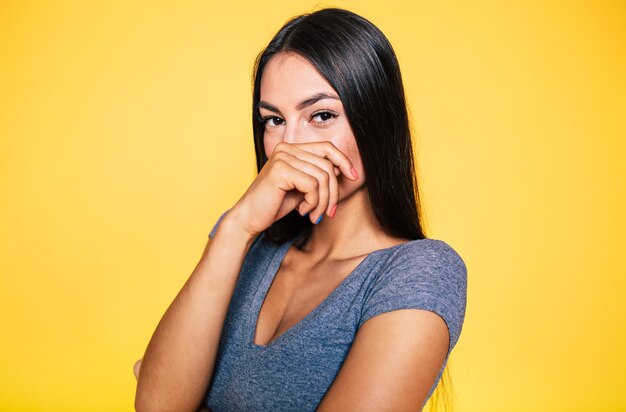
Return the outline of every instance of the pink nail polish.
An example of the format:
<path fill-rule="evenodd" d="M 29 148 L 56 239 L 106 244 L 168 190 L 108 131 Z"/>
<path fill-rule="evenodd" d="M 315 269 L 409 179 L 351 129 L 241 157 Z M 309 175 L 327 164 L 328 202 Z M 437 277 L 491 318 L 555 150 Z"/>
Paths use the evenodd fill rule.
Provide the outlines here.
<path fill-rule="evenodd" d="M 336 211 L 336 209 L 337 205 L 335 205 L 331 208 L 330 213 L 330 217 L 331 219 L 334 218 Z"/>
<path fill-rule="evenodd" d="M 351 170 L 351 172 L 355 179 L 358 179 L 358 174 L 356 170 L 356 168 L 352 167 Z"/>

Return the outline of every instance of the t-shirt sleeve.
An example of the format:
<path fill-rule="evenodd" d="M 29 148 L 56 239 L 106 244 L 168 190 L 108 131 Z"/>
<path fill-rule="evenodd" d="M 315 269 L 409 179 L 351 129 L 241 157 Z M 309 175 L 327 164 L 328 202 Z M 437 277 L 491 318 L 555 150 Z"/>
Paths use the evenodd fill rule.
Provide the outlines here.
<path fill-rule="evenodd" d="M 225 210 L 217 220 L 210 232 L 209 235 L 210 238 L 213 238 L 216 232 L 219 225 L 224 217 L 228 212 L 231 209 L 227 209 L 226 212 Z"/>
<path fill-rule="evenodd" d="M 458 341 L 464 321 L 467 296 L 467 271 L 465 263 L 458 253 L 444 241 L 433 239 L 425 239 L 400 248 L 389 260 L 366 292 L 359 322 L 359 327 L 367 320 L 379 314 L 399 309 L 415 308 L 433 311 L 445 320 L 450 336 L 449 353 Z"/>

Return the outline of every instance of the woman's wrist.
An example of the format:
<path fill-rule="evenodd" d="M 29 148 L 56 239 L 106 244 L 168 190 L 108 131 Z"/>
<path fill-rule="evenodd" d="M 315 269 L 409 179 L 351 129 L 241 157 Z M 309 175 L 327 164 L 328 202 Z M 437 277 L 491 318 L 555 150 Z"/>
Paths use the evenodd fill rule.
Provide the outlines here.
<path fill-rule="evenodd" d="M 252 233 L 241 224 L 240 211 L 237 206 L 233 206 L 226 214 L 223 218 L 216 232 L 215 237 L 219 232 L 228 233 L 227 238 L 242 240 L 250 244 L 257 237 L 258 233 Z"/>

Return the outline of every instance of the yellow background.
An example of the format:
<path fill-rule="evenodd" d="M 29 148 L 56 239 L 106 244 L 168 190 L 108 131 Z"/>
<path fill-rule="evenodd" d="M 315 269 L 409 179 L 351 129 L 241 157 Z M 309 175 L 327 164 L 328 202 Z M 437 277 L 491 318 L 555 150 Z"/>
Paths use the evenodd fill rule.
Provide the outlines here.
<path fill-rule="evenodd" d="M 132 411 L 135 387 L 132 364 L 141 357 L 158 321 L 195 266 L 216 218 L 237 200 L 255 176 L 250 108 L 252 59 L 289 17 L 325 6 L 345 7 L 371 20 L 388 36 L 399 57 L 416 133 L 416 150 L 430 236 L 448 241 L 466 260 L 469 280 L 467 313 L 462 336 L 449 361 L 458 411 L 626 411 L 625 211 L 626 107 L 626 6 L 623 1 L 419 2 L 340 1 L 327 3 L 285 1 L 240 3 L 219 1 L 135 2 L 3 1 L 0 5 L 0 377 L 0 411 Z"/>

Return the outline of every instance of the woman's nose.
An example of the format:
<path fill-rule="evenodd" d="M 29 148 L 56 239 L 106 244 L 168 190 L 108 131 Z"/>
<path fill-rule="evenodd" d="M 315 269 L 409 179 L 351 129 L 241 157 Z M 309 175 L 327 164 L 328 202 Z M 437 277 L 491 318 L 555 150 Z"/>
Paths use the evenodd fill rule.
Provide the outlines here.
<path fill-rule="evenodd" d="M 310 140 L 309 131 L 307 131 L 307 128 L 300 124 L 296 120 L 286 124 L 283 135 L 282 140 L 288 143 L 300 143 Z"/>

